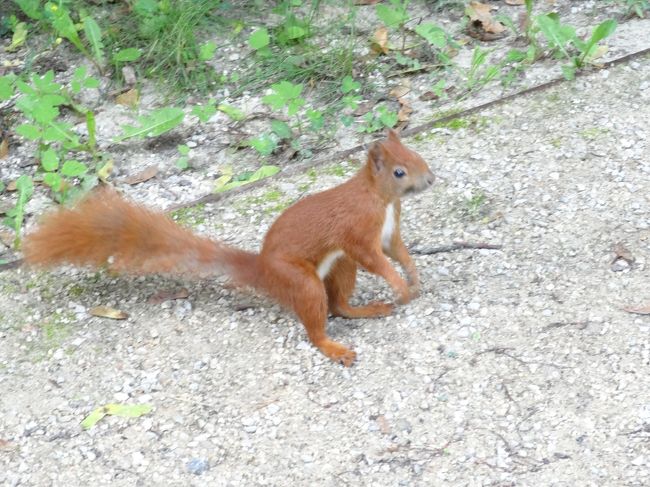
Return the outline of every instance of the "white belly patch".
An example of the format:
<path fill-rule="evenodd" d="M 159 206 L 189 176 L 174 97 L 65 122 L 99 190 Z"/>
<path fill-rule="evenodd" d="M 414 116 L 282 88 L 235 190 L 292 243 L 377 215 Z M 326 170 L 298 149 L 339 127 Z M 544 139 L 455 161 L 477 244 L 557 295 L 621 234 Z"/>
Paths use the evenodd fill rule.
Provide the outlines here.
<path fill-rule="evenodd" d="M 336 250 L 325 255 L 325 256 L 319 264 L 317 268 L 317 273 L 320 279 L 322 280 L 327 276 L 337 259 L 341 257 L 345 253 L 341 250 Z"/>
<path fill-rule="evenodd" d="M 394 231 L 395 227 L 395 220 L 394 207 L 392 203 L 386 207 L 386 211 L 385 220 L 382 228 L 381 235 L 382 247 L 385 249 L 389 248 Z"/>

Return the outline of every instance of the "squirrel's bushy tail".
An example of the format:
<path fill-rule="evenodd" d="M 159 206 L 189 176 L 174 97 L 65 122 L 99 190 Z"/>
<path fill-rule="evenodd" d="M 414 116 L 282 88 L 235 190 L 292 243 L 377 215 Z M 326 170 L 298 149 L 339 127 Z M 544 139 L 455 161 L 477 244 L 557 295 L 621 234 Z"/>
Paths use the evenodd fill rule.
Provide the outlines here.
<path fill-rule="evenodd" d="M 112 270 L 132 274 L 168 274 L 201 277 L 226 274 L 239 284 L 259 287 L 258 254 L 240 250 L 195 234 L 177 224 L 164 214 L 147 209 L 127 201 L 112 189 L 103 188 L 97 190 L 73 207 L 59 210 L 47 216 L 38 228 L 26 237 L 23 248 L 26 262 L 34 266 L 50 266 L 67 263 L 79 266 L 107 266 Z"/>

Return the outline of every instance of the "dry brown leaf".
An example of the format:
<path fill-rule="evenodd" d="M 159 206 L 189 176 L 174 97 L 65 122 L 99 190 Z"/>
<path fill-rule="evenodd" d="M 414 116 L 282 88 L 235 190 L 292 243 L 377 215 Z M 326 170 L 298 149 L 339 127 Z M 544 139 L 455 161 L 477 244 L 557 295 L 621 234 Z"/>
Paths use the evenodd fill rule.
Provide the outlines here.
<path fill-rule="evenodd" d="M 7 230 L 0 230 L 0 243 L 6 247 L 7 248 L 11 248 L 14 242 L 15 238 L 15 233 L 11 231 Z"/>
<path fill-rule="evenodd" d="M 185 288 L 179 288 L 181 289 L 169 290 L 163 290 L 159 291 L 152 295 L 147 299 L 147 303 L 152 304 L 159 304 L 168 300 L 185 299 L 189 297 L 189 291 Z"/>
<path fill-rule="evenodd" d="M 137 173 L 133 175 L 126 177 L 121 181 L 127 184 L 132 185 L 141 183 L 146 181 L 156 176 L 159 170 L 158 166 L 152 165 Z"/>
<path fill-rule="evenodd" d="M 16 191 L 17 187 L 16 184 L 16 180 L 12 180 L 7 184 L 6 189 L 8 192 L 12 192 Z"/>
<path fill-rule="evenodd" d="M 353 114 L 355 116 L 362 116 L 369 112 L 371 110 L 375 103 L 375 102 L 371 100 L 363 103 L 360 103 L 354 111 Z"/>
<path fill-rule="evenodd" d="M 425 92 L 419 96 L 419 100 L 424 101 L 428 101 L 440 99 L 438 95 L 432 91 L 428 91 L 426 92 Z"/>
<path fill-rule="evenodd" d="M 629 313 L 644 315 L 650 315 L 650 305 L 644 305 L 646 306 L 634 307 L 629 307 L 623 308 L 623 310 Z"/>
<path fill-rule="evenodd" d="M 377 416 L 376 421 L 379 427 L 382 434 L 386 434 L 386 435 L 391 433 L 391 429 L 387 419 L 386 419 L 384 415 L 381 415 Z"/>
<path fill-rule="evenodd" d="M 136 88 L 132 88 L 122 93 L 116 97 L 115 102 L 118 104 L 130 107 L 130 108 L 134 108 L 138 105 L 139 99 L 139 93 Z"/>
<path fill-rule="evenodd" d="M 524 5 L 525 4 L 525 0 L 505 0 L 505 3 L 509 5 L 516 6 Z"/>
<path fill-rule="evenodd" d="M 389 93 L 389 96 L 396 97 L 394 98 L 400 99 L 411 91 L 411 83 L 409 79 L 405 79 L 400 81 L 400 82 L 397 86 L 393 87 Z"/>
<path fill-rule="evenodd" d="M 379 27 L 375 32 L 372 39 L 371 44 L 371 49 L 378 54 L 388 54 L 389 50 L 388 43 L 388 29 L 385 27 Z"/>
<path fill-rule="evenodd" d="M 105 306 L 97 306 L 90 309 L 89 312 L 92 316 L 103 317 L 118 320 L 122 320 L 128 318 L 128 314 L 120 310 L 111 307 Z"/>
<path fill-rule="evenodd" d="M 406 122 L 410 120 L 410 115 L 413 111 L 413 110 L 408 100 L 404 98 L 399 98 L 398 100 L 401 106 L 398 112 L 398 121 L 402 122 Z"/>
<path fill-rule="evenodd" d="M 0 159 L 2 159 L 6 158 L 9 152 L 9 142 L 7 138 L 3 138 L 1 143 L 0 141 Z"/>
<path fill-rule="evenodd" d="M 368 5 L 373 5 L 379 2 L 381 0 L 355 0 L 354 3 L 356 5 L 361 5 L 359 6 Z"/>
<path fill-rule="evenodd" d="M 613 258 L 612 263 L 620 259 L 624 260 L 630 264 L 634 263 L 635 259 L 633 255 L 630 250 L 626 248 L 624 244 L 618 241 L 613 247 L 613 252 L 615 253 L 615 257 Z"/>
<path fill-rule="evenodd" d="M 504 25 L 493 18 L 490 12 L 493 7 L 476 1 L 472 1 L 467 8 L 466 12 L 470 19 L 468 26 L 468 34 L 473 37 L 477 37 L 482 40 L 492 40 L 500 37 L 499 34 L 501 34 L 507 29 Z"/>
<path fill-rule="evenodd" d="M 15 449 L 15 445 L 11 441 L 0 438 L 0 450 L 8 451 L 9 450 Z"/>

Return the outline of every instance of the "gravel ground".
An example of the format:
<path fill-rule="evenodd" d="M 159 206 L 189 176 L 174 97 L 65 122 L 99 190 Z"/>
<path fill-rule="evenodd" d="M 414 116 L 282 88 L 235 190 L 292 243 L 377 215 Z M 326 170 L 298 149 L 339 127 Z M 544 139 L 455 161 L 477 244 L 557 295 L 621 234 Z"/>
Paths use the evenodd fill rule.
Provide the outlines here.
<path fill-rule="evenodd" d="M 304 330 L 290 315 L 264 299 L 209 282 L 185 283 L 156 278 L 130 279 L 67 269 L 42 274 L 23 270 L 0 273 L 0 485 L 219 485 L 333 486 L 354 485 L 642 486 L 650 484 L 650 316 L 625 312 L 624 307 L 650 305 L 646 273 L 650 258 L 650 142 L 650 58 L 645 58 L 484 111 L 459 129 L 440 128 L 407 143 L 427 158 L 441 179 L 434 189 L 405 202 L 404 239 L 418 246 L 442 245 L 457 240 L 503 244 L 502 250 L 470 250 L 415 257 L 423 280 L 424 295 L 389 318 L 353 321 L 330 319 L 329 331 L 336 340 L 355 346 L 359 360 L 351 370 L 332 364 L 306 342 Z M 303 175 L 185 215 L 201 231 L 250 248 L 258 247 L 260 236 L 282 207 L 305 191 L 314 192 L 344 180 L 339 166 L 319 168 L 316 177 Z M 108 403 L 151 404 L 152 412 L 139 418 L 107 417 L 86 432 L 79 423 L 92 410 Z M 365 274 L 360 277 L 357 298 L 362 301 L 389 296 L 386 284 Z M 126 321 L 90 317 L 86 310 L 101 303 L 130 313 Z M 191 297 L 157 304 L 146 302 L 153 293 L 185 285 Z"/>

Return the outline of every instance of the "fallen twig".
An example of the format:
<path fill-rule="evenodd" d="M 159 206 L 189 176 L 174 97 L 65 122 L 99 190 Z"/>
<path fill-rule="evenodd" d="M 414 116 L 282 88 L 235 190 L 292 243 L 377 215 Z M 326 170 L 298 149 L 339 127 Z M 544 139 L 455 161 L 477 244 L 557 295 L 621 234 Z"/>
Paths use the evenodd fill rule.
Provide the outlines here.
<path fill-rule="evenodd" d="M 0 272 L 13 269 L 20 267 L 23 263 L 23 259 L 17 259 L 15 260 L 0 264 Z"/>
<path fill-rule="evenodd" d="M 492 244 L 481 242 L 475 242 L 456 241 L 446 245 L 431 247 L 419 247 L 417 246 L 410 249 L 414 254 L 425 255 L 448 252 L 464 249 L 484 249 L 497 250 L 502 249 L 502 245 L 498 244 Z"/>

